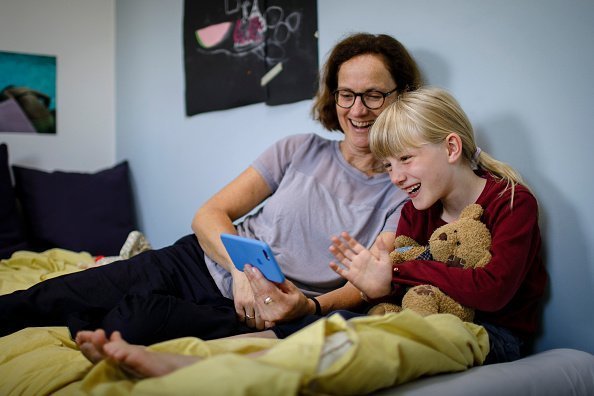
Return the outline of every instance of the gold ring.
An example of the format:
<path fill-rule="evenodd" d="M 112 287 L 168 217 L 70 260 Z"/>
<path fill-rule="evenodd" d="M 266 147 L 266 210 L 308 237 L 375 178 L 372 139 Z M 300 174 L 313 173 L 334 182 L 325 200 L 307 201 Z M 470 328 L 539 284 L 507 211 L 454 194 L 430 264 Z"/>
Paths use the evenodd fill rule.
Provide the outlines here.
<path fill-rule="evenodd" d="M 245 316 L 245 318 L 250 319 L 254 319 L 255 317 L 256 316 L 251 316 L 246 313 Z"/>
<path fill-rule="evenodd" d="M 264 304 L 269 304 L 273 302 L 272 298 L 268 296 L 268 298 L 267 296 L 264 300 Z"/>

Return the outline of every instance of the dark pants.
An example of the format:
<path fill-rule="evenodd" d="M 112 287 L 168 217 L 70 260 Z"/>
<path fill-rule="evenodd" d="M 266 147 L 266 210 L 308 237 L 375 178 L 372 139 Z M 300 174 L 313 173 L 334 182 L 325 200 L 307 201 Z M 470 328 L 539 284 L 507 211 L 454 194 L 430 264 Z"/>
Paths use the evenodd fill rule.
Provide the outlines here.
<path fill-rule="evenodd" d="M 505 328 L 487 323 L 483 322 L 479 322 L 486 330 L 489 336 L 490 351 L 484 363 L 485 365 L 489 364 L 509 362 L 522 358 L 524 354 L 523 349 L 524 344 L 521 339 Z"/>
<path fill-rule="evenodd" d="M 0 297 L 0 337 L 26 327 L 39 326 L 68 326 L 73 337 L 79 330 L 104 328 L 108 334 L 118 329 L 130 343 L 150 344 L 164 340 L 188 336 L 210 339 L 248 332 L 251 330 L 237 320 L 232 300 L 223 297 L 206 268 L 203 252 L 194 235 L 187 235 L 171 246 L 158 250 L 147 251 L 129 259 L 44 281 L 28 289 Z"/>
<path fill-rule="evenodd" d="M 366 316 L 366 314 L 347 310 L 337 310 L 331 312 L 324 316 L 317 315 L 313 314 L 303 317 L 294 321 L 277 325 L 271 329 L 279 339 L 283 339 L 300 330 L 310 324 L 322 318 L 331 316 L 336 313 L 340 314 L 343 318 L 347 320 L 355 317 Z"/>

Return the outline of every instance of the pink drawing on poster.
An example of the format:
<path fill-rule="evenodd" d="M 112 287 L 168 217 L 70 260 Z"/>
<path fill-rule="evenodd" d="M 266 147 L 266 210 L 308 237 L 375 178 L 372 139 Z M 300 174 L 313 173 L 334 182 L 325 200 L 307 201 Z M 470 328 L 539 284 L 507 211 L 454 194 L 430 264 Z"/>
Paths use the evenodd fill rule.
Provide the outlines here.
<path fill-rule="evenodd" d="M 232 24 L 231 22 L 224 22 L 212 25 L 203 28 L 196 31 L 196 37 L 199 44 L 204 48 L 209 48 L 217 45 L 226 39 L 230 31 L 230 28 Z"/>

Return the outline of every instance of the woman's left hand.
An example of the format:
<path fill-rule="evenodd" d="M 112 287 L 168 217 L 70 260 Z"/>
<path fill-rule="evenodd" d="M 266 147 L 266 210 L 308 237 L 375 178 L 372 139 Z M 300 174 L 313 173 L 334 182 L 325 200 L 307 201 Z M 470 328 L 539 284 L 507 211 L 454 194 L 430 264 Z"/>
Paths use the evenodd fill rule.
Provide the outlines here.
<path fill-rule="evenodd" d="M 276 322 L 282 322 L 299 318 L 311 313 L 312 309 L 308 298 L 291 282 L 287 279 L 282 283 L 275 283 L 266 279 L 258 269 L 246 263 L 244 271 L 254 293 L 255 305 L 255 314 L 260 317 L 264 324 L 265 329 L 274 326 Z"/>

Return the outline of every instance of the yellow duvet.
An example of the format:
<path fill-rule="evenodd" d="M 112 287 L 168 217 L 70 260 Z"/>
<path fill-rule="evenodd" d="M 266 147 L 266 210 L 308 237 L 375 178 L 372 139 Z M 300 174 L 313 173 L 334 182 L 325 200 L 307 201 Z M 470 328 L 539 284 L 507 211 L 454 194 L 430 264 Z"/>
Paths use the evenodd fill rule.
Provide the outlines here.
<path fill-rule="evenodd" d="M 452 315 L 434 315 L 424 318 L 408 310 L 401 313 L 357 318 L 347 321 L 336 315 L 321 320 L 284 340 L 271 340 L 252 338 L 205 341 L 195 338 L 176 339 L 151 346 L 153 350 L 187 354 L 203 357 L 199 362 L 159 378 L 138 380 L 130 377 L 109 362 L 102 362 L 93 366 L 80 354 L 65 327 L 28 328 L 0 339 L 0 395 L 81 395 L 85 394 L 102 395 L 186 395 L 236 395 L 361 394 L 410 381 L 421 376 L 463 370 L 483 362 L 488 350 L 488 336 L 482 327 L 461 321 Z M 89 255 L 55 250 L 41 254 L 27 253 L 30 269 L 21 256 L 0 262 L 0 293 L 11 292 L 17 284 L 23 285 L 33 279 L 41 280 L 54 275 L 42 262 L 51 260 L 61 262 L 56 271 L 61 273 L 75 271 L 81 261 L 92 260 Z M 268 351 L 256 358 L 248 357 L 248 353 L 264 349 Z M 11 271 L 13 261 L 18 258 L 18 265 Z"/>

